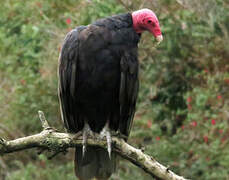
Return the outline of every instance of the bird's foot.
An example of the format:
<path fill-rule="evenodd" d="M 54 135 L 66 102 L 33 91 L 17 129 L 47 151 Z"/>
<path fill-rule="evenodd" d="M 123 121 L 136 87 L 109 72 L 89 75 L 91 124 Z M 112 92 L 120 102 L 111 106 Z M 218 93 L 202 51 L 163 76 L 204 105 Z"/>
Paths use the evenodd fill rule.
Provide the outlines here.
<path fill-rule="evenodd" d="M 100 137 L 101 139 L 106 138 L 107 144 L 107 149 L 110 160 L 111 158 L 111 146 L 112 144 L 111 131 L 110 131 L 108 123 L 104 126 L 104 127 L 102 131 L 100 133 Z"/>

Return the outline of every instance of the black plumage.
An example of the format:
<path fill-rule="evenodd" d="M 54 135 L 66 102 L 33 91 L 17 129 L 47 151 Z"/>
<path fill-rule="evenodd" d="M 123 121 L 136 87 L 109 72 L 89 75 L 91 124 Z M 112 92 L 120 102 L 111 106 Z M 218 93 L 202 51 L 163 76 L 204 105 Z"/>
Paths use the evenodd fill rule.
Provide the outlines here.
<path fill-rule="evenodd" d="M 126 13 L 99 20 L 94 23 L 87 26 L 81 26 L 76 28 L 67 34 L 63 44 L 59 61 L 59 96 L 61 107 L 62 118 L 68 131 L 76 133 L 82 130 L 86 121 L 88 123 L 92 131 L 99 133 L 103 128 L 108 120 L 109 122 L 109 128 L 113 131 L 118 131 L 123 135 L 128 136 L 130 131 L 134 115 L 139 83 L 138 80 L 138 69 L 137 46 L 141 36 L 134 31 L 133 26 L 132 17 L 130 13 Z M 92 176 L 101 177 L 98 172 L 93 175 L 85 175 L 87 170 L 78 169 L 90 164 L 89 155 L 85 154 L 84 162 L 77 158 L 76 161 L 77 166 L 76 170 L 80 179 L 87 179 Z M 95 156 L 103 155 L 100 148 L 98 154 L 94 150 Z M 76 156 L 83 156 L 79 149 L 76 152 Z M 109 177 L 113 170 L 110 170 L 105 177 Z"/>

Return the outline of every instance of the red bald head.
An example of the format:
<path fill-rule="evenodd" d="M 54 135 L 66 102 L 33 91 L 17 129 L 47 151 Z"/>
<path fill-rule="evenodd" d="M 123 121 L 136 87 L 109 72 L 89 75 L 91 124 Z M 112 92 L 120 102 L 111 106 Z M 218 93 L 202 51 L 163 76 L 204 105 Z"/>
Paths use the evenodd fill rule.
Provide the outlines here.
<path fill-rule="evenodd" d="M 137 33 L 141 33 L 146 30 L 152 33 L 156 39 L 156 40 L 160 42 L 163 38 L 162 39 L 162 34 L 160 28 L 159 22 L 154 12 L 149 9 L 140 9 L 142 10 L 134 11 L 132 14 L 133 23 L 133 27 Z"/>

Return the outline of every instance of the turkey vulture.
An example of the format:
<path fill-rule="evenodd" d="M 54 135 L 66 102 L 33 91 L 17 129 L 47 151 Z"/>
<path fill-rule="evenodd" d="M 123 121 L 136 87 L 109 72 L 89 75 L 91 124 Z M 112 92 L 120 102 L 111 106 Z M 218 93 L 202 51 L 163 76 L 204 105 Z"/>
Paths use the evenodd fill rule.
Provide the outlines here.
<path fill-rule="evenodd" d="M 159 43 L 163 40 L 158 20 L 154 12 L 148 9 L 142 9 L 129 13 L 116 15 L 98 20 L 90 25 L 77 27 L 67 34 L 63 43 L 59 59 L 59 96 L 61 113 L 66 129 L 72 133 L 82 132 L 83 138 L 83 148 L 76 147 L 75 158 L 75 172 L 79 179 L 84 180 L 93 178 L 104 179 L 108 179 L 114 170 L 116 162 L 114 153 L 111 154 L 111 132 L 117 132 L 127 138 L 130 132 L 134 115 L 139 84 L 138 73 L 139 64 L 137 54 L 139 40 L 143 31 L 150 31 Z M 96 147 L 86 147 L 87 136 L 94 133 L 98 133 L 102 134 L 106 137 L 108 145 L 108 154 L 104 149 Z"/>

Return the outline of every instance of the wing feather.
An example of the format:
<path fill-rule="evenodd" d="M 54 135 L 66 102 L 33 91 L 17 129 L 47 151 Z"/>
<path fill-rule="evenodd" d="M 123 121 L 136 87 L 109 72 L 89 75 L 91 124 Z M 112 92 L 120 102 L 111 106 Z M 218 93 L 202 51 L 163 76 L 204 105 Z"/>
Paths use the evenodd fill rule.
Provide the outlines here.
<path fill-rule="evenodd" d="M 120 118 L 121 116 L 119 128 L 120 132 L 126 136 L 128 136 L 130 132 L 135 112 L 136 102 L 138 91 L 139 86 L 138 73 L 138 62 L 137 55 L 133 53 L 126 51 L 121 59 L 120 64 L 121 73 L 120 84 L 119 100 L 120 104 Z"/>
<path fill-rule="evenodd" d="M 62 48 L 59 60 L 59 85 L 58 89 L 60 104 L 61 115 L 65 125 L 68 131 L 73 132 L 77 132 L 82 128 L 83 124 L 82 118 L 79 118 L 79 114 L 77 110 L 76 108 L 75 110 L 77 99 L 76 100 L 77 82 L 77 68 L 79 53 L 79 34 L 82 29 L 81 27 L 75 29 L 68 33 L 66 37 L 62 46 Z"/>

